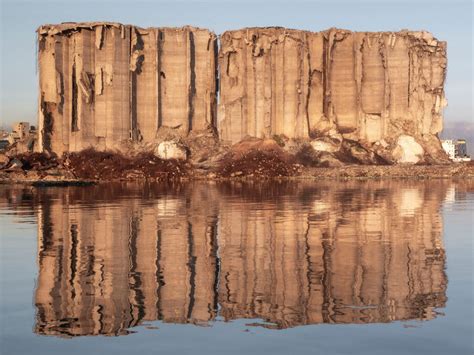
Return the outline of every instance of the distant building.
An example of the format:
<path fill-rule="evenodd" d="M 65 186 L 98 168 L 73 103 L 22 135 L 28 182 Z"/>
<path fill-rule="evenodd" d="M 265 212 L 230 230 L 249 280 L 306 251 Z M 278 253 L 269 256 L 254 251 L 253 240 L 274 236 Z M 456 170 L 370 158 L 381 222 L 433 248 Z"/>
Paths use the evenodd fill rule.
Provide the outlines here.
<path fill-rule="evenodd" d="M 454 160 L 455 156 L 455 144 L 453 140 L 442 140 L 442 146 L 444 150 L 448 156 L 451 160 Z"/>
<path fill-rule="evenodd" d="M 467 145 L 466 140 L 462 139 L 458 139 L 456 142 L 455 148 L 456 150 L 456 156 L 461 158 L 468 157 L 470 156 L 467 153 Z"/>
<path fill-rule="evenodd" d="M 12 131 L 4 136 L 0 136 L 0 150 L 4 150 L 8 148 L 8 146 L 16 143 L 16 147 L 18 152 L 23 152 L 32 151 L 35 141 L 36 141 L 37 131 L 35 126 L 30 126 L 30 122 L 17 122 L 12 125 Z"/>
<path fill-rule="evenodd" d="M 16 122 L 18 123 L 14 123 L 12 128 L 13 128 L 11 135 L 12 136 L 17 140 L 21 140 L 25 138 L 29 133 L 30 125 L 28 122 Z"/>
<path fill-rule="evenodd" d="M 36 127 L 34 126 L 30 126 L 30 122 L 17 122 L 12 125 L 12 132 L 9 134 L 8 139 L 10 143 L 11 144 L 12 144 L 16 142 L 36 135 Z"/>
<path fill-rule="evenodd" d="M 455 162 L 462 162 L 471 160 L 470 156 L 467 153 L 467 145 L 466 140 L 462 139 L 454 140 L 449 139 L 449 140 L 442 140 L 442 146 L 444 150 L 450 159 Z"/>

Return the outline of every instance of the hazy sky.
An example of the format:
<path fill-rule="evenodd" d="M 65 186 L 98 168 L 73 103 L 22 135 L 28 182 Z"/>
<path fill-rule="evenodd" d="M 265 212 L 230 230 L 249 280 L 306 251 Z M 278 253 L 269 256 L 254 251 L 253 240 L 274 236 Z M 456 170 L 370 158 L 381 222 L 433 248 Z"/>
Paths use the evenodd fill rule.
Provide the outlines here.
<path fill-rule="evenodd" d="M 350 1 L 228 1 L 224 0 L 216 1 L 79 1 L 43 1 L 1 0 L 1 78 L 0 125 L 10 126 L 11 122 L 20 120 L 36 122 L 37 92 L 36 55 L 36 29 L 40 24 L 73 21 L 114 21 L 142 26 L 180 26 L 188 24 L 208 28 L 219 34 L 225 30 L 251 26 L 278 26 L 315 31 L 336 27 L 359 31 L 393 31 L 402 29 L 429 30 L 437 39 L 448 41 L 448 74 L 446 90 L 449 105 L 445 112 L 446 121 L 472 121 L 472 74 L 473 70 L 472 55 L 472 28 L 473 6 L 471 0 L 457 1 Z"/>

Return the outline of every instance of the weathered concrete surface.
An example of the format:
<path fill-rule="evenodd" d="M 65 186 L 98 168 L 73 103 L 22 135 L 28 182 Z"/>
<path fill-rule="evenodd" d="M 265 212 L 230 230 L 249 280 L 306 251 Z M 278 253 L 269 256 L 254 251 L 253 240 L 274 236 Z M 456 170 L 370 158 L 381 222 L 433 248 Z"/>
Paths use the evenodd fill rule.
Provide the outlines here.
<path fill-rule="evenodd" d="M 176 136 L 183 139 L 192 131 L 217 131 L 221 143 L 234 144 L 249 136 L 299 142 L 312 140 L 311 145 L 318 151 L 326 151 L 336 159 L 346 153 L 344 141 L 356 142 L 366 152 L 376 154 L 388 163 L 401 163 L 398 140 L 400 136 L 408 136 L 423 148 L 418 163 L 447 162 L 437 135 L 442 129 L 443 109 L 446 104 L 444 89 L 447 62 L 446 43 L 437 40 L 427 32 L 404 31 L 396 32 L 354 32 L 338 29 L 315 32 L 278 28 L 249 28 L 222 33 L 219 56 L 217 52 L 217 36 L 208 30 L 191 27 L 175 28 L 140 28 L 135 26 L 104 22 L 42 25 L 38 30 L 39 52 L 39 150 L 61 153 L 93 147 L 98 150 L 127 149 L 136 143 L 142 149 Z M 217 109 L 217 82 L 220 87 L 220 101 Z M 336 135 L 338 143 L 328 145 Z M 369 163 L 377 161 L 371 158 L 363 160 Z"/>
<path fill-rule="evenodd" d="M 347 139 L 372 143 L 383 140 L 396 140 L 401 133 L 418 137 L 438 134 L 442 128 L 442 110 L 446 103 L 443 87 L 446 74 L 446 43 L 437 40 L 427 32 L 402 31 L 398 32 L 353 32 L 345 30 L 333 29 L 321 32 L 311 32 L 278 28 L 247 28 L 239 30 L 225 32 L 221 37 L 221 46 L 219 55 L 221 96 L 219 108 L 218 129 L 222 140 L 235 143 L 247 135 L 258 137 L 281 135 L 291 138 L 319 137 L 334 128 Z"/>
<path fill-rule="evenodd" d="M 89 23 L 71 23 L 41 26 L 38 30 L 39 51 L 38 55 L 39 77 L 39 149 L 59 153 L 93 147 L 100 150 L 120 148 L 124 141 L 152 141 L 160 127 L 173 127 L 186 133 L 193 129 L 204 129 L 215 121 L 216 89 L 216 69 L 217 39 L 214 33 L 207 30 L 192 27 L 174 28 L 140 28 L 135 26 L 104 22 Z"/>

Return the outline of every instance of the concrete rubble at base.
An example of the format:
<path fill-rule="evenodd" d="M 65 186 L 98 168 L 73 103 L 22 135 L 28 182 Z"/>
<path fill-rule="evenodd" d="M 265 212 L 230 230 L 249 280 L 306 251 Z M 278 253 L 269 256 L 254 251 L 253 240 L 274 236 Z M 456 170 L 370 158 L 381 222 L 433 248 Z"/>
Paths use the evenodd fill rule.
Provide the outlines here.
<path fill-rule="evenodd" d="M 187 156 L 187 152 L 185 147 L 181 143 L 177 141 L 164 141 L 160 142 L 155 150 L 155 155 L 160 158 L 166 160 L 171 159 L 186 160 Z"/>
<path fill-rule="evenodd" d="M 316 151 L 331 154 L 354 154 L 353 158 L 362 163 L 382 160 L 389 164 L 400 163 L 447 162 L 437 135 L 443 126 L 444 90 L 447 63 L 446 42 L 438 41 L 429 33 L 403 30 L 399 32 L 354 32 L 333 28 L 319 33 L 281 28 L 250 28 L 224 32 L 219 38 L 209 30 L 192 27 L 172 28 L 144 28 L 107 22 L 42 25 L 38 30 L 39 52 L 39 150 L 60 154 L 91 148 L 98 150 L 123 150 L 123 146 L 149 144 L 159 153 L 163 130 L 173 130 L 175 136 L 186 138 L 193 132 L 214 130 L 222 144 L 235 144 L 249 137 L 271 138 L 285 142 L 308 142 Z M 362 154 L 375 154 L 377 158 L 360 158 Z M 218 86 L 220 98 L 217 104 Z"/>
<path fill-rule="evenodd" d="M 397 145 L 394 151 L 394 156 L 399 163 L 416 163 L 420 161 L 424 153 L 424 150 L 421 145 L 416 142 L 412 136 L 401 135 L 397 141 Z"/>

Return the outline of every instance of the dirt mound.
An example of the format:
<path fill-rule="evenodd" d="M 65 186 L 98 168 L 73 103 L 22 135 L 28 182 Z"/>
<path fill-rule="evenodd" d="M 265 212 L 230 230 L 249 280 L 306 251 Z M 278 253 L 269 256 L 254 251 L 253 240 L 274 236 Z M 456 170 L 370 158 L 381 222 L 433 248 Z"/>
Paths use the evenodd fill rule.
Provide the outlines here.
<path fill-rule="evenodd" d="M 294 158 L 290 155 L 282 150 L 280 146 L 273 140 L 247 140 L 239 143 L 233 146 L 230 152 L 224 156 L 217 171 L 217 175 L 223 177 L 246 177 L 269 178 L 274 178 L 296 176 L 301 173 L 300 166 L 294 162 Z"/>
<path fill-rule="evenodd" d="M 163 160 L 157 157 L 152 153 L 148 152 L 138 154 L 132 157 L 125 156 L 119 153 L 111 152 L 100 152 L 93 149 L 89 149 L 76 153 L 71 153 L 64 156 L 64 163 L 65 167 L 71 170 L 78 179 L 101 180 L 133 179 L 142 178 L 151 178 L 161 180 L 165 180 L 186 177 L 188 174 L 185 163 L 175 160 Z"/>

